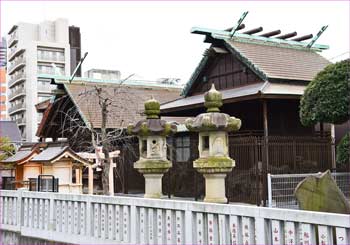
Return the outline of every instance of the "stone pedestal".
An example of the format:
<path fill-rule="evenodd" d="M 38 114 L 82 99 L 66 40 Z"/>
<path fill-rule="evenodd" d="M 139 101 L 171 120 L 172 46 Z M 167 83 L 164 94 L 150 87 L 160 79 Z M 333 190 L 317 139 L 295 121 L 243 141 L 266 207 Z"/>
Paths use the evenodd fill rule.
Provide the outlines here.
<path fill-rule="evenodd" d="M 233 160 L 228 157 L 207 157 L 203 158 L 200 158 L 194 161 L 193 166 L 199 173 L 202 173 L 205 179 L 205 195 L 204 202 L 223 203 L 227 203 L 227 200 L 225 192 L 225 180 L 227 173 L 231 172 L 235 164 L 234 160 Z"/>
<path fill-rule="evenodd" d="M 221 173 L 219 174 L 203 174 L 203 175 L 205 179 L 205 186 L 206 186 L 204 202 L 223 203 L 227 203 L 227 199 L 225 193 L 225 180 L 226 174 Z"/>
<path fill-rule="evenodd" d="M 170 161 L 164 160 L 152 160 L 142 159 L 136 162 L 135 161 L 134 168 L 136 169 L 141 173 L 142 173 L 145 179 L 145 193 L 144 197 L 149 198 L 160 198 L 162 195 L 162 178 L 165 172 L 169 171 L 168 170 L 172 165 Z"/>
<path fill-rule="evenodd" d="M 162 178 L 163 174 L 144 174 L 145 182 L 145 193 L 144 197 L 147 198 L 160 198 L 162 195 Z"/>

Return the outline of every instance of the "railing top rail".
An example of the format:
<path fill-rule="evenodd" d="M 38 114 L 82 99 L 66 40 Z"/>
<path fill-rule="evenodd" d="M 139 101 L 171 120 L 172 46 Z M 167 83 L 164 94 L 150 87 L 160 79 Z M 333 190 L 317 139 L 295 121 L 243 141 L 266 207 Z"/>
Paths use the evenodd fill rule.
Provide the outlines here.
<path fill-rule="evenodd" d="M 317 172 L 319 173 L 312 173 L 294 174 L 270 174 L 268 175 L 272 177 L 270 178 L 284 178 L 288 177 L 289 178 L 304 177 L 313 176 L 317 176 L 321 174 L 321 172 Z M 332 176 L 350 176 L 350 172 L 339 172 L 337 173 L 331 173 Z"/>
<path fill-rule="evenodd" d="M 274 208 L 275 209 L 244 205 L 226 204 L 215 204 L 182 200 L 152 199 L 138 197 L 118 196 L 111 197 L 109 196 L 85 195 L 73 194 L 51 193 L 47 193 L 23 191 L 8 191 L 4 190 L 0 192 L 0 196 L 13 197 L 18 197 L 20 192 L 23 198 L 54 199 L 64 201 L 74 201 L 109 204 L 122 205 L 160 209 L 165 209 L 198 212 L 205 212 L 219 214 L 235 215 L 259 218 L 297 222 L 325 225 L 350 228 L 350 215 L 318 212 L 294 210 L 290 210 Z"/>

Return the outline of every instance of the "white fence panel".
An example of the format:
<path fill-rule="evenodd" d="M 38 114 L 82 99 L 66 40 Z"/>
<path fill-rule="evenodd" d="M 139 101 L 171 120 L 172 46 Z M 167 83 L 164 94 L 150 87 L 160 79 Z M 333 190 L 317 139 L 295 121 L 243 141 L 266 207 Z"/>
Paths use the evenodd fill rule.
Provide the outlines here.
<path fill-rule="evenodd" d="M 350 228 L 350 215 L 346 215 L 281 209 L 276 209 L 237 205 L 214 204 L 186 201 L 148 199 L 131 197 L 114 197 L 19 191 L 2 191 L 0 196 L 1 216 L 1 230 L 13 231 L 25 237 L 31 237 L 58 242 L 76 244 L 219 244 L 317 244 L 333 244 L 337 245 L 350 244 L 349 236 Z"/>

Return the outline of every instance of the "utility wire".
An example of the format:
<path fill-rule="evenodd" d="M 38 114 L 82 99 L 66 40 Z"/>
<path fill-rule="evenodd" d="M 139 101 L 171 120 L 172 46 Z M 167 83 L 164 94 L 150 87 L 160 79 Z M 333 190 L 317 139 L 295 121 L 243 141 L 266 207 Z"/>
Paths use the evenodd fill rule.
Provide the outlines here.
<path fill-rule="evenodd" d="M 346 52 L 345 52 L 334 57 L 328 60 L 332 60 L 345 54 L 349 53 L 349 51 L 348 51 Z"/>

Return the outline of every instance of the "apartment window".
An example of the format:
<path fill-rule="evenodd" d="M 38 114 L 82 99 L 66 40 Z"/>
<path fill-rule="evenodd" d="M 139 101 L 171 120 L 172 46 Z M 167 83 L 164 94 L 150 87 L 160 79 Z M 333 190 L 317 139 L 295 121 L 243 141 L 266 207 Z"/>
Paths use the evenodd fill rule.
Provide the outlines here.
<path fill-rule="evenodd" d="M 183 137 L 177 137 L 176 140 L 176 161 L 179 162 L 187 162 L 190 158 L 190 138 L 189 136 L 185 136 Z"/>

